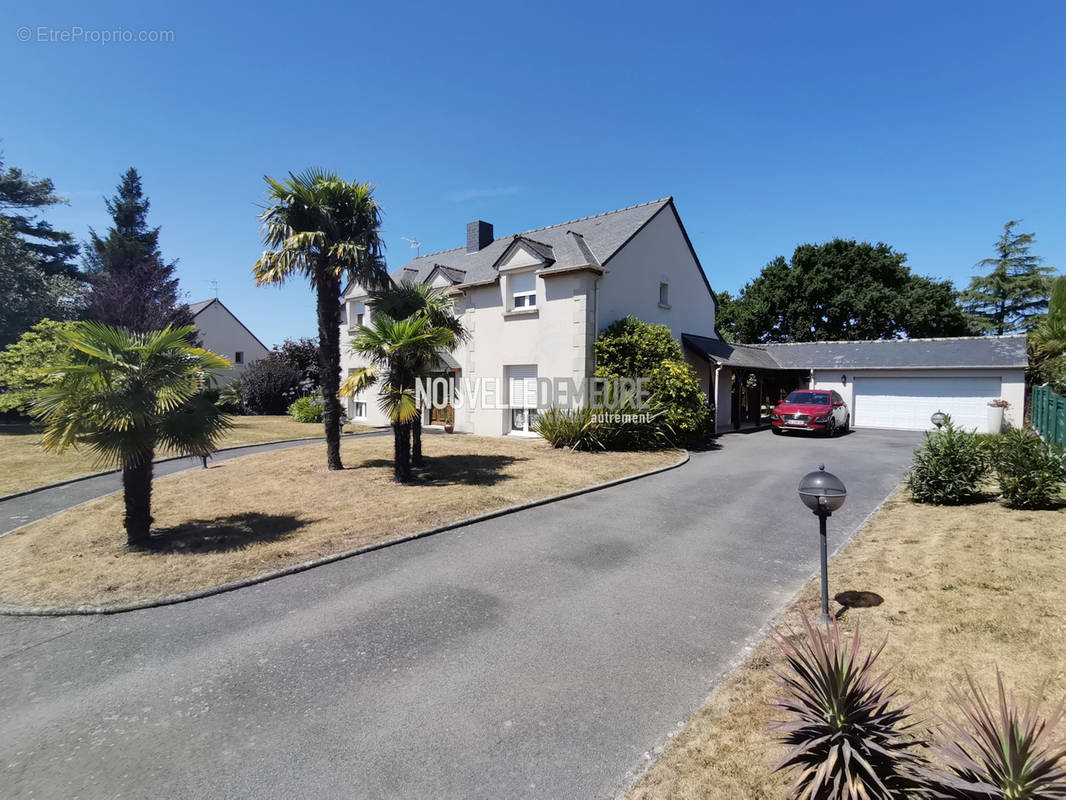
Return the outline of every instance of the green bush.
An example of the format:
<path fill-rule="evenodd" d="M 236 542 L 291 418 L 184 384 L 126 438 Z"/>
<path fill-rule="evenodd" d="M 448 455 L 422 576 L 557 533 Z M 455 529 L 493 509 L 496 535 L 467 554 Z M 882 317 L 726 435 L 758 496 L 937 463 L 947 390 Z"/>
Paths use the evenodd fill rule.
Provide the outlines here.
<path fill-rule="evenodd" d="M 243 413 L 244 409 L 243 396 L 243 381 L 240 379 L 235 379 L 219 389 L 218 394 L 217 405 L 225 411 L 232 413 Z"/>
<path fill-rule="evenodd" d="M 275 359 L 265 358 L 252 363 L 245 369 L 242 379 L 242 399 L 244 407 L 249 413 L 256 414 L 276 415 L 284 413 L 295 397 L 300 395 L 301 373 L 291 365 Z"/>
<path fill-rule="evenodd" d="M 1010 508 L 1025 509 L 1035 509 L 1052 507 L 1060 501 L 1063 484 L 1066 479 L 1066 450 L 1060 445 L 1047 443 L 1032 429 L 1016 429 L 1004 435 L 994 454 L 994 468 L 1004 503 Z"/>
<path fill-rule="evenodd" d="M 698 379 L 692 367 L 684 362 L 667 360 L 652 371 L 648 387 L 651 393 L 649 404 L 653 412 L 661 415 L 662 423 L 671 431 L 671 437 L 675 443 L 684 444 L 705 435 L 709 429 L 709 417 L 705 397 L 700 388 Z"/>
<path fill-rule="evenodd" d="M 636 377 L 647 376 L 664 361 L 683 361 L 683 356 L 680 344 L 667 325 L 646 323 L 632 316 L 627 316 L 614 322 L 602 331 L 594 344 L 597 363 L 596 375 L 600 377 Z"/>
<path fill-rule="evenodd" d="M 47 368 L 60 365 L 68 358 L 69 346 L 63 335 L 65 331 L 72 330 L 73 323 L 52 321 L 44 319 L 23 333 L 19 339 L 0 352 L 0 411 L 27 414 L 39 391 L 54 381 L 56 377 L 48 372 Z"/>
<path fill-rule="evenodd" d="M 989 461 L 987 446 L 983 445 L 976 434 L 956 427 L 948 417 L 939 431 L 927 433 L 921 447 L 915 451 L 912 466 L 906 477 L 906 484 L 916 501 L 941 505 L 955 505 L 974 501 L 980 498 L 982 483 L 988 473 Z"/>
<path fill-rule="evenodd" d="M 321 398 L 316 396 L 305 396 L 299 398 L 288 407 L 288 413 L 295 421 L 303 423 L 316 423 L 322 421 L 323 413 Z"/>
<path fill-rule="evenodd" d="M 627 404 L 614 409 L 598 407 L 581 407 L 573 410 L 551 408 L 539 415 L 530 427 L 556 448 L 567 447 L 577 450 L 592 451 L 649 450 L 670 447 L 675 437 L 658 412 L 643 410 Z"/>

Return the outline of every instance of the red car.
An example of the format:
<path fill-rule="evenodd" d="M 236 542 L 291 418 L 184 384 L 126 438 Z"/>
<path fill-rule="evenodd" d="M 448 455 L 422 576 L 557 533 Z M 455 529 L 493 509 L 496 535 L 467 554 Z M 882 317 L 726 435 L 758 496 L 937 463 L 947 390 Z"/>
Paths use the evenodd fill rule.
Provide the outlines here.
<path fill-rule="evenodd" d="M 837 392 L 829 390 L 798 390 L 791 393 L 770 412 L 773 434 L 779 434 L 786 430 L 819 431 L 830 437 L 848 431 L 850 427 L 850 415 L 847 405 Z"/>

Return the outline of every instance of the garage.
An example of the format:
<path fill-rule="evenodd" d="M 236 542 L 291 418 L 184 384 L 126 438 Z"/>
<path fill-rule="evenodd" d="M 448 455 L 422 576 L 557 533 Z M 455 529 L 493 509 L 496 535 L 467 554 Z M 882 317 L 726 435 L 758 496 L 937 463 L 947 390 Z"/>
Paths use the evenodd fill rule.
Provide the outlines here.
<path fill-rule="evenodd" d="M 855 379 L 852 412 L 853 422 L 858 427 L 922 430 L 929 428 L 931 415 L 938 410 L 949 414 L 955 422 L 963 427 L 984 430 L 986 426 L 988 401 L 1001 398 L 1001 378 L 993 377 L 944 378 L 924 377 L 863 377 Z"/>
<path fill-rule="evenodd" d="M 1017 427 L 1023 424 L 1025 381 L 1028 358 L 1025 335 L 929 339 L 848 341 L 840 342 L 768 343 L 762 347 L 782 369 L 805 369 L 808 377 L 801 385 L 838 392 L 850 409 L 852 426 L 860 432 L 864 427 L 906 430 L 928 430 L 933 427 L 930 418 L 935 411 L 947 412 L 958 425 L 981 432 L 989 431 L 989 401 L 1000 400 L 1009 404 L 1002 415 L 1005 425 Z"/>

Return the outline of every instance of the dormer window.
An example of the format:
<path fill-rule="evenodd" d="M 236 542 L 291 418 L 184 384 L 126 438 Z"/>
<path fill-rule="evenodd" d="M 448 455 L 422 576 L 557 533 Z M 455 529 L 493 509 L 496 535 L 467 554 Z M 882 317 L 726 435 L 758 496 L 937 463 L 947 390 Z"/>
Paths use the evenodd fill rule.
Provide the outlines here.
<path fill-rule="evenodd" d="M 537 307 L 536 288 L 536 276 L 531 273 L 509 275 L 509 280 L 511 296 L 511 308 L 515 310 L 532 309 Z"/>

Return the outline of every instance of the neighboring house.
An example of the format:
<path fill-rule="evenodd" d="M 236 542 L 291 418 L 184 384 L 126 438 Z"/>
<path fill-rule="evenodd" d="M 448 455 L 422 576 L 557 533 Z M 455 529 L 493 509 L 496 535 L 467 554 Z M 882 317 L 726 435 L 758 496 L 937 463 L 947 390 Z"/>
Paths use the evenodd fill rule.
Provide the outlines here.
<path fill-rule="evenodd" d="M 769 408 L 793 388 L 801 386 L 835 390 L 847 401 L 855 427 L 924 430 L 931 428 L 930 416 L 938 410 L 950 414 L 955 422 L 982 432 L 988 432 L 988 401 L 1001 398 L 1011 404 L 1003 416 L 1008 425 L 1021 426 L 1025 399 L 1025 373 L 1028 363 L 1025 335 L 929 339 L 749 345 L 735 345 L 712 339 L 685 336 L 686 346 L 700 350 L 717 372 L 718 431 L 739 429 L 765 423 Z"/>
<path fill-rule="evenodd" d="M 626 314 L 669 326 L 679 340 L 685 331 L 715 338 L 716 300 L 671 198 L 495 239 L 492 224 L 478 220 L 467 225 L 466 246 L 418 257 L 391 275 L 396 282 L 406 278 L 443 288 L 453 296 L 455 309 L 470 334 L 470 340 L 442 359 L 440 370 L 454 375 L 469 389 L 480 378 L 489 378 L 501 385 L 504 396 L 492 399 L 510 408 L 457 408 L 455 414 L 455 429 L 485 435 L 528 435 L 536 398 L 536 378 L 583 380 L 594 371 L 594 341 L 601 330 Z M 349 351 L 350 328 L 370 320 L 366 294 L 357 284 L 348 286 L 343 296 L 342 367 L 346 375 L 361 364 Z M 377 425 L 389 423 L 377 406 L 376 386 L 347 402 L 349 417 Z M 711 390 L 712 371 L 699 353 L 689 352 L 688 357 L 698 373 L 705 393 Z M 427 413 L 425 422 L 440 422 L 440 415 Z"/>
<path fill-rule="evenodd" d="M 189 308 L 200 340 L 203 347 L 226 358 L 232 365 L 231 369 L 218 372 L 218 382 L 224 385 L 240 377 L 249 364 L 266 356 L 270 351 L 219 299 L 212 299 L 190 304 Z"/>

